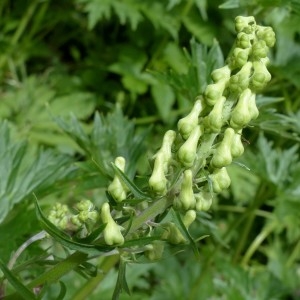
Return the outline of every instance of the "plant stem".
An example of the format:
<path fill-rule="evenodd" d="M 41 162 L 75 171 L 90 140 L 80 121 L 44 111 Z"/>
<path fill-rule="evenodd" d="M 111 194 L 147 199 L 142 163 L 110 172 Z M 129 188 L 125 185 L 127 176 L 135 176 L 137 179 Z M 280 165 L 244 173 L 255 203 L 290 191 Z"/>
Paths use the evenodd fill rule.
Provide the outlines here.
<path fill-rule="evenodd" d="M 257 236 L 247 250 L 241 262 L 241 264 L 244 268 L 247 265 L 250 259 L 255 252 L 258 248 L 271 232 L 275 229 L 276 225 L 275 221 L 271 223 L 267 224 L 261 232 Z"/>
<path fill-rule="evenodd" d="M 128 232 L 128 234 L 132 233 L 135 231 L 148 221 L 154 218 L 158 215 L 164 212 L 167 208 L 171 206 L 173 199 L 166 197 L 162 197 L 164 198 L 159 199 L 146 209 L 139 215 L 134 218 L 131 226 Z"/>
<path fill-rule="evenodd" d="M 111 269 L 112 269 L 119 260 L 119 255 L 113 255 L 111 256 L 105 257 L 99 267 L 100 271 L 95 277 L 89 279 L 84 286 L 83 286 L 73 295 L 72 299 L 75 300 L 81 300 L 88 299 L 88 297 L 97 287 L 102 281 L 110 270 Z"/>
<path fill-rule="evenodd" d="M 255 198 L 252 204 L 248 208 L 246 214 L 247 219 L 242 231 L 236 248 L 233 257 L 233 262 L 237 262 L 241 254 L 244 249 L 248 239 L 248 237 L 251 231 L 252 226 L 256 216 L 255 217 L 255 212 L 266 198 L 268 191 L 269 186 L 265 183 L 261 183 L 261 184 L 258 188 Z M 244 218 L 244 215 L 240 217 Z"/>

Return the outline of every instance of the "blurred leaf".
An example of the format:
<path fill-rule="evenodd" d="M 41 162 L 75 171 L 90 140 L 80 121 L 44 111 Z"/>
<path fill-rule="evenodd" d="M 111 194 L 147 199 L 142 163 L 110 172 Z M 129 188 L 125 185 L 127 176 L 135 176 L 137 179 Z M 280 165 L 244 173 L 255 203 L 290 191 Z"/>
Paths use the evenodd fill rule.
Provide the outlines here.
<path fill-rule="evenodd" d="M 47 193 L 51 187 L 53 192 L 53 187 L 56 182 L 66 179 L 75 169 L 71 166 L 72 158 L 58 154 L 51 150 L 39 151 L 37 152 L 34 158 L 31 153 L 26 150 L 26 142 L 16 143 L 10 141 L 8 123 L 3 121 L 0 125 L 0 134 L 3 138 L 0 148 L 0 161 L 2 168 L 0 186 L 1 190 L 0 195 L 0 201 L 2 208 L 0 212 L 0 222 L 2 222 L 14 206 L 15 205 L 20 202 L 31 196 L 32 192 L 38 193 L 40 192 Z"/>
<path fill-rule="evenodd" d="M 0 260 L 0 268 L 5 276 L 6 278 L 15 289 L 19 296 L 27 300 L 33 300 L 37 299 L 33 293 L 15 277 L 15 275 L 6 267 L 4 263 Z"/>
<path fill-rule="evenodd" d="M 126 279 L 126 268 L 127 262 L 122 259 L 120 259 L 119 267 L 118 276 L 114 292 L 112 298 L 113 300 L 117 300 L 119 298 L 119 294 L 123 291 L 124 291 L 128 294 L 130 294 L 130 292 Z"/>
<path fill-rule="evenodd" d="M 167 123 L 170 122 L 170 113 L 173 105 L 175 101 L 175 96 L 173 92 L 173 90 L 169 85 L 161 83 L 158 83 L 152 86 L 152 94 L 159 113 L 163 121 Z"/>

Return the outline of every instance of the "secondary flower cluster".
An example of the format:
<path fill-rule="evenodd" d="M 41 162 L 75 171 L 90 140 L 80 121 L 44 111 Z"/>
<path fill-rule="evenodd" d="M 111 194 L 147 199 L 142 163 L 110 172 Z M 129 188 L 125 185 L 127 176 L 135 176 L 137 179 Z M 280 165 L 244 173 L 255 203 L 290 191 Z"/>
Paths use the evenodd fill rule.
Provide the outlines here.
<path fill-rule="evenodd" d="M 227 166 L 231 164 L 233 160 L 243 154 L 244 148 L 241 140 L 243 128 L 252 120 L 258 117 L 258 111 L 255 100 L 256 93 L 270 81 L 271 76 L 266 67 L 268 60 L 267 55 L 269 48 L 275 44 L 275 35 L 272 28 L 257 25 L 253 17 L 244 17 L 238 16 L 235 21 L 237 36 L 235 45 L 229 55 L 225 66 L 215 70 L 211 73 L 212 83 L 207 86 L 203 96 L 197 98 L 192 109 L 188 115 L 178 121 L 177 131 L 170 130 L 165 133 L 161 147 L 153 157 L 153 170 L 149 180 L 149 191 L 157 202 L 163 197 L 171 200 L 171 206 L 181 214 L 183 224 L 188 228 L 193 222 L 197 215 L 197 211 L 206 211 L 211 207 L 214 196 L 229 188 L 231 181 L 227 171 Z M 106 224 L 103 233 L 104 242 L 108 245 L 122 245 L 125 239 L 122 233 L 123 228 L 117 224 L 111 212 L 112 208 L 106 201 L 102 206 L 100 216 L 102 223 Z M 108 187 L 108 193 L 120 207 L 130 194 L 128 188 L 117 173 Z M 80 213 L 70 218 L 71 222 L 78 228 L 88 222 L 95 222 L 98 216 L 91 205 L 87 204 L 76 207 Z M 161 239 L 173 244 L 185 243 L 185 239 L 175 224 L 171 222 L 166 222 L 160 225 L 163 229 Z M 157 241 L 147 245 L 148 258 L 155 259 L 161 255 L 163 248 L 161 242 Z M 58 216 L 53 212 L 50 216 L 51 221 L 60 226 L 65 225 L 68 219 Z M 114 165 L 124 173 L 126 162 L 124 157 L 117 157 Z M 123 209 L 129 208 L 124 204 Z"/>

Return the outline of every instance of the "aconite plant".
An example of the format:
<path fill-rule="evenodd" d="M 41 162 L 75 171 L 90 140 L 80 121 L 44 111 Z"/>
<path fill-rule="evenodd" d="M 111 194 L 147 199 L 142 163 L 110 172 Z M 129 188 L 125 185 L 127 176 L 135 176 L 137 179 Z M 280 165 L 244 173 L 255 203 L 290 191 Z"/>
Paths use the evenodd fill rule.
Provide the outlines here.
<path fill-rule="evenodd" d="M 226 168 L 245 151 L 242 141 L 243 129 L 254 119 L 258 117 L 259 112 L 256 105 L 256 94 L 270 81 L 271 76 L 267 69 L 269 48 L 275 44 L 275 35 L 271 27 L 257 25 L 254 18 L 240 16 L 235 19 L 236 41 L 226 60 L 226 65 L 211 72 L 212 83 L 207 86 L 203 95 L 198 95 L 190 112 L 177 122 L 177 130 L 169 130 L 164 134 L 161 146 L 151 160 L 152 170 L 146 184 L 141 189 L 126 174 L 126 164 L 131 164 L 122 157 L 116 157 L 112 165 L 115 174 L 107 189 L 107 196 L 100 208 L 96 208 L 91 200 L 83 200 L 77 204 L 72 212 L 66 205 L 58 203 L 52 209 L 46 219 L 37 202 L 37 214 L 45 231 L 65 246 L 76 251 L 60 264 L 30 283 L 29 288 L 57 280 L 68 271 L 77 267 L 92 257 L 102 256 L 107 259 L 114 257 L 101 267 L 104 271 L 112 267 L 116 262 L 120 261 L 118 282 L 115 297 L 126 286 L 122 282 L 125 273 L 124 262 L 132 261 L 157 260 L 163 256 L 165 248 L 178 250 L 188 244 L 197 252 L 196 239 L 191 236 L 188 229 L 200 212 L 209 210 L 216 196 L 229 188 L 231 181 Z M 40 238 L 44 235 L 37 235 L 35 239 L 31 239 L 28 244 Z M 10 263 L 11 268 L 16 258 L 14 257 Z"/>
<path fill-rule="evenodd" d="M 271 27 L 257 26 L 254 17 L 237 16 L 234 23 L 237 34 L 236 42 L 226 61 L 226 65 L 212 72 L 211 77 L 213 82 L 206 87 L 204 94 L 197 97 L 190 113 L 178 121 L 176 130 L 168 130 L 164 135 L 160 149 L 155 154 L 152 161 L 153 169 L 148 181 L 148 187 L 142 191 L 127 177 L 125 171 L 127 163 L 123 157 L 117 157 L 113 164 L 115 175 L 107 190 L 108 199 L 98 211 L 90 200 L 84 200 L 77 205 L 77 214 L 72 215 L 66 206 L 59 204 L 50 212 L 49 220 L 61 229 L 70 229 L 88 234 L 96 224 L 103 224 L 102 230 L 97 238 L 97 245 L 104 245 L 124 256 L 143 254 L 151 260 L 159 259 L 162 255 L 165 244 L 186 244 L 192 241 L 187 229 L 195 220 L 198 212 L 209 210 L 217 194 L 229 188 L 231 181 L 226 168 L 237 158 L 243 154 L 242 132 L 250 121 L 258 117 L 259 112 L 256 105 L 256 94 L 272 79 L 267 67 L 269 60 L 267 56 L 269 48 L 275 44 L 275 34 Z M 172 211 L 176 221 L 168 216 L 168 211 Z"/>

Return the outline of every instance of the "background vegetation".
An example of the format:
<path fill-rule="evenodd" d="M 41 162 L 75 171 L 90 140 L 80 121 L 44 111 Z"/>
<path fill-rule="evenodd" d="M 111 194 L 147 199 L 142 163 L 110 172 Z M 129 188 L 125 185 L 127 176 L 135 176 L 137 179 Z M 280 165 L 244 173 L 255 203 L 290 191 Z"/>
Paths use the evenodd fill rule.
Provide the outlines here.
<path fill-rule="evenodd" d="M 36 194 L 45 212 L 57 201 L 72 205 L 84 198 L 92 199 L 97 207 L 102 203 L 108 180 L 91 160 L 101 163 L 107 169 L 117 155 L 123 155 L 130 163 L 128 174 L 137 174 L 142 178 L 148 171 L 148 159 L 157 149 L 165 131 L 174 127 L 178 118 L 190 110 L 196 96 L 201 93 L 209 82 L 211 70 L 222 64 L 234 41 L 234 18 L 238 15 L 254 15 L 258 23 L 274 27 L 277 40 L 276 46 L 270 56 L 272 81 L 258 98 L 260 115 L 245 132 L 246 153 L 230 170 L 232 181 L 231 189 L 217 200 L 210 211 L 198 217 L 198 223 L 190 229 L 195 236 L 210 235 L 198 243 L 200 259 L 194 257 L 191 249 L 168 257 L 155 264 L 128 265 L 126 277 L 133 296 L 121 294 L 120 299 L 289 299 L 300 299 L 300 173 L 299 152 L 300 128 L 300 0 L 273 1 L 265 0 L 231 0 L 227 1 L 185 0 L 45 0 L 1 0 L 0 5 L 0 152 L 0 258 L 6 265 L 14 252 L 22 243 L 41 230 L 35 211 L 32 193 Z M 24 251 L 13 268 L 13 272 L 20 281 L 27 283 L 50 267 L 47 253 L 52 253 L 54 263 L 63 259 L 67 252 L 56 243 L 40 242 L 33 244 Z M 117 268 L 111 268 L 99 286 L 96 282 L 88 298 L 80 295 L 93 269 L 89 265 L 84 272 L 70 272 L 61 279 L 67 287 L 65 299 L 98 299 L 111 299 L 117 278 Z M 52 284 L 44 292 L 44 299 L 59 299 L 60 284 Z M 17 288 L 6 284 L 3 275 L 0 284 L 10 294 Z M 101 265 L 101 259 L 94 264 Z"/>

